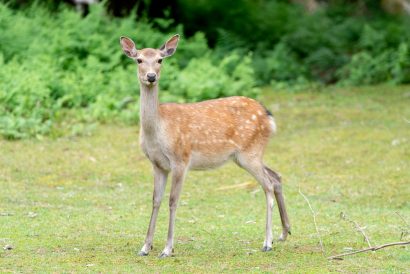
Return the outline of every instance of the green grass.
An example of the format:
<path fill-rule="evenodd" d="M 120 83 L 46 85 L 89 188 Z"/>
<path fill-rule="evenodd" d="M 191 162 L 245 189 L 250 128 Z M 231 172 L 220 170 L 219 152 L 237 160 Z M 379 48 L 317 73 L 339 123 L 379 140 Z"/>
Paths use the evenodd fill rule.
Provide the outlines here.
<path fill-rule="evenodd" d="M 151 212 L 152 180 L 150 164 L 142 154 L 138 144 L 138 129 L 134 127 L 100 126 L 90 137 L 64 138 L 53 140 L 0 141 L 0 245 L 12 244 L 13 250 L 0 250 L 0 272 L 217 272 L 353 272 L 410 272 L 410 247 L 394 247 L 347 257 L 341 261 L 330 261 L 322 254 L 310 211 L 304 199 L 298 192 L 299 187 L 309 199 L 317 214 L 318 228 L 322 237 L 326 256 L 344 252 L 348 248 L 358 249 L 366 247 L 363 237 L 347 221 L 340 218 L 341 211 L 364 227 L 373 245 L 398 241 L 405 225 L 396 212 L 410 221 L 410 87 L 397 88 L 384 86 L 375 88 L 335 89 L 319 92 L 289 93 L 281 92 L 266 94 L 264 102 L 275 114 L 279 129 L 278 135 L 271 141 L 264 160 L 283 175 L 285 196 L 292 227 L 292 234 L 285 243 L 274 243 L 273 252 L 260 253 L 264 237 L 265 205 L 263 193 L 250 176 L 233 164 L 211 171 L 188 173 L 177 214 L 175 257 L 159 260 L 157 256 L 165 245 L 168 216 L 167 196 L 162 204 L 154 241 L 154 249 L 149 257 L 139 257 L 135 254 L 142 246 Z M 279 217 L 275 207 L 274 232 L 277 237 L 280 232 Z M 248 182 L 247 187 L 230 187 Z"/>

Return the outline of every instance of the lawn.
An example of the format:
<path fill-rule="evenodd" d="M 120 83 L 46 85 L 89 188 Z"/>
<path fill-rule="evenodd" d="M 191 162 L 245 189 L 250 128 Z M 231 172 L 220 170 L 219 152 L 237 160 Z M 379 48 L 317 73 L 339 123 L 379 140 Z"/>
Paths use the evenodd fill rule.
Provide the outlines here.
<path fill-rule="evenodd" d="M 0 246 L 11 245 L 11 250 L 0 249 L 0 272 L 197 272 L 299 272 L 307 273 L 330 272 L 410 272 L 410 246 L 397 246 L 347 257 L 343 260 L 326 260 L 327 256 L 367 247 L 366 243 L 351 221 L 357 222 L 364 230 L 373 245 L 399 241 L 402 234 L 409 230 L 402 218 L 410 222 L 410 87 L 382 87 L 348 89 L 338 88 L 315 92 L 266 92 L 263 101 L 275 114 L 279 131 L 268 146 L 265 162 L 283 175 L 285 197 L 293 232 L 286 242 L 275 242 L 272 252 L 260 253 L 264 237 L 265 215 L 265 203 L 263 191 L 246 172 L 231 164 L 212 171 L 190 172 L 185 182 L 177 215 L 174 257 L 163 259 L 156 258 L 165 244 L 168 220 L 167 195 L 160 210 L 154 242 L 154 249 L 147 258 L 136 256 L 143 243 L 151 211 L 152 191 L 152 179 L 150 163 L 141 152 L 138 141 L 138 128 L 109 125 L 97 127 L 91 136 L 36 140 L 0 141 Z M 323 241 L 324 253 L 322 253 L 311 212 L 299 189 L 307 196 L 316 214 L 317 226 Z M 275 206 L 273 220 L 275 237 L 280 235 L 280 220 Z M 410 240 L 410 236 L 404 234 L 402 240 Z"/>

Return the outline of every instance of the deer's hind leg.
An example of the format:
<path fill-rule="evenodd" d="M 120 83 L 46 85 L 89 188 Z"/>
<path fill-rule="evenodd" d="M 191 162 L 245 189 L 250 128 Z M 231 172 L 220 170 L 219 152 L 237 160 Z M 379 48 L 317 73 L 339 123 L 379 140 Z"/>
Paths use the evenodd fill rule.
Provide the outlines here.
<path fill-rule="evenodd" d="M 284 198 L 282 192 L 282 188 L 281 179 L 280 175 L 266 166 L 264 166 L 264 170 L 269 178 L 274 187 L 274 193 L 278 207 L 282 225 L 282 232 L 279 238 L 279 241 L 285 241 L 287 237 L 288 234 L 291 234 L 290 228 L 290 224 L 287 213 Z"/>
<path fill-rule="evenodd" d="M 279 240 L 285 240 L 290 228 L 283 197 L 281 190 L 280 177 L 274 172 L 265 166 L 262 161 L 262 155 L 257 156 L 253 153 L 248 153 L 242 152 L 237 155 L 236 163 L 250 173 L 260 184 L 265 192 L 266 202 L 266 225 L 265 238 L 262 251 L 271 251 L 273 239 L 272 232 L 272 219 L 273 197 L 274 195 L 276 199 L 281 217 L 283 231 Z M 273 174 L 277 175 L 277 178 L 274 178 Z"/>

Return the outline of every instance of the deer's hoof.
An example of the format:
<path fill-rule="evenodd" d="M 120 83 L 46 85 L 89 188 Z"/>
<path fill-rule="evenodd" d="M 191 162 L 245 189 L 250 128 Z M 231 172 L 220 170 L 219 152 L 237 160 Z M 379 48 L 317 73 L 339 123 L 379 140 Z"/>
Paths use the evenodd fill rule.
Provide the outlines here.
<path fill-rule="evenodd" d="M 261 251 L 263 252 L 267 252 L 272 251 L 272 247 L 266 246 L 264 246 Z"/>
<path fill-rule="evenodd" d="M 138 254 L 138 256 L 148 256 L 148 252 L 142 251 L 141 250 Z"/>
<path fill-rule="evenodd" d="M 291 235 L 290 229 L 289 231 L 283 231 L 278 240 L 278 241 L 282 241 L 280 242 L 286 241 L 288 234 Z"/>
<path fill-rule="evenodd" d="M 161 259 L 164 258 L 166 258 L 171 256 L 171 254 L 168 254 L 164 252 L 163 252 L 157 257 Z"/>

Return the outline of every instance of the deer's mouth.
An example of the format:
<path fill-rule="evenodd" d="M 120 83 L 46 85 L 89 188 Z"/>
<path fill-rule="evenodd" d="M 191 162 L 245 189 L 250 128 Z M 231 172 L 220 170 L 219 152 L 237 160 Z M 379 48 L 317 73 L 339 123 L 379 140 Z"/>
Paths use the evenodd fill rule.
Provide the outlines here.
<path fill-rule="evenodd" d="M 157 84 L 159 82 L 156 80 L 152 82 L 147 80 L 149 79 L 141 79 L 141 81 L 144 85 L 149 86 L 153 86 Z"/>

